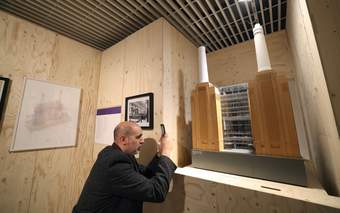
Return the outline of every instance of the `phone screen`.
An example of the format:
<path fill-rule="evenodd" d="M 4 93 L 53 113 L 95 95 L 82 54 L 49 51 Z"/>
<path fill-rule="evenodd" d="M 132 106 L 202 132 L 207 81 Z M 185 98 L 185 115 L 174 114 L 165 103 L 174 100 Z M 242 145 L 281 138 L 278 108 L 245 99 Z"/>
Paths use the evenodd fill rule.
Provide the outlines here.
<path fill-rule="evenodd" d="M 164 124 L 160 124 L 161 130 L 161 132 L 162 136 L 166 134 L 165 128 Z"/>

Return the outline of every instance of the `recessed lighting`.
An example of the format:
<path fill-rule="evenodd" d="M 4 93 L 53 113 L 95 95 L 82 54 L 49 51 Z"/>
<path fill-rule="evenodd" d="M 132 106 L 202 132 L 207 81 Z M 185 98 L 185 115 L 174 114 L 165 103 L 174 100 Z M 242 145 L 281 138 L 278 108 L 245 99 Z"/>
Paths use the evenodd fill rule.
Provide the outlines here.
<path fill-rule="evenodd" d="M 253 0 L 238 0 L 238 2 L 251 2 Z"/>

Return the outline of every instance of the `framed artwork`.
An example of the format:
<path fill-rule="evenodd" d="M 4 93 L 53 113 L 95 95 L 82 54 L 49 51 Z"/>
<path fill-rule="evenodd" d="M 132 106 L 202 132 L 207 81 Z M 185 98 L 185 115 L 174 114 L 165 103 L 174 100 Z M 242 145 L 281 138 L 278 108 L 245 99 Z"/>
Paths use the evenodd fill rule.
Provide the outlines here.
<path fill-rule="evenodd" d="M 142 129 L 153 129 L 153 93 L 147 93 L 143 94 L 129 97 L 126 97 L 125 102 L 125 121 L 131 121 L 135 122 L 139 125 L 140 125 Z"/>
<path fill-rule="evenodd" d="M 4 112 L 6 100 L 7 99 L 7 95 L 9 87 L 10 79 L 8 78 L 0 77 L 0 121 L 2 121 L 2 116 Z"/>
<path fill-rule="evenodd" d="M 80 88 L 75 88 L 37 80 L 29 79 L 25 79 L 23 94 L 20 107 L 17 116 L 17 120 L 13 136 L 13 140 L 9 151 L 16 151 L 40 149 L 75 146 L 77 136 L 78 118 L 80 103 Z"/>

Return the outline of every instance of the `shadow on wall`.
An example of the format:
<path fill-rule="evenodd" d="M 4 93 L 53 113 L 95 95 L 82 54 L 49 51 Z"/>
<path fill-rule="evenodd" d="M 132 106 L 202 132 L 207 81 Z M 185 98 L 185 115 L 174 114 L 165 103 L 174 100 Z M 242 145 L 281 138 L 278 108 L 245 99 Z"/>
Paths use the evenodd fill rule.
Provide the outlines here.
<path fill-rule="evenodd" d="M 188 165 L 192 163 L 191 153 L 192 147 L 192 137 L 191 122 L 187 123 L 186 124 L 185 104 L 184 83 L 183 75 L 183 71 L 179 69 L 179 77 L 178 75 L 179 82 L 178 89 L 178 93 L 179 101 L 178 99 L 179 108 L 179 112 L 177 118 L 177 147 L 178 165 L 179 167 L 183 167 Z"/>
<path fill-rule="evenodd" d="M 178 89 L 178 106 L 179 108 L 177 118 L 177 150 L 178 166 L 180 167 L 185 166 L 191 164 L 192 137 L 191 134 L 191 122 L 186 123 L 185 110 L 185 105 L 184 82 L 182 70 L 179 70 L 178 75 L 179 82 Z M 185 199 L 186 195 L 184 185 L 184 176 L 174 174 L 173 179 L 173 187 L 172 191 L 167 194 L 166 200 L 162 203 L 153 203 L 145 202 L 143 212 L 148 213 L 160 213 L 158 212 L 167 213 L 180 213 L 185 212 Z M 156 141 L 152 139 L 148 138 L 145 142 L 141 151 L 139 162 L 143 164 L 146 164 L 152 160 L 152 156 L 156 153 L 157 147 Z"/>
<path fill-rule="evenodd" d="M 157 151 L 157 143 L 155 139 L 151 138 L 146 138 L 145 137 L 143 146 L 141 148 L 140 155 L 139 153 L 139 158 L 137 159 L 138 163 L 143 164 L 141 165 L 147 166 L 151 161 L 155 155 Z"/>
<path fill-rule="evenodd" d="M 185 191 L 184 190 L 184 176 L 178 175 L 174 175 L 173 180 L 173 187 L 172 191 L 168 193 L 165 202 L 161 203 L 154 203 L 144 202 L 144 212 L 149 213 L 163 212 L 162 213 L 184 212 Z M 140 153 L 138 161 L 140 164 L 147 165 L 151 161 L 155 154 L 157 150 L 157 142 L 151 138 L 147 138 L 144 140 L 144 144 Z"/>
<path fill-rule="evenodd" d="M 175 174 L 173 178 L 173 187 L 172 191 L 167 194 L 166 200 L 162 203 L 153 203 L 145 202 L 144 205 L 143 212 L 148 213 L 160 213 L 158 212 L 167 213 L 179 213 L 184 212 L 185 199 L 184 180 L 184 176 Z"/>

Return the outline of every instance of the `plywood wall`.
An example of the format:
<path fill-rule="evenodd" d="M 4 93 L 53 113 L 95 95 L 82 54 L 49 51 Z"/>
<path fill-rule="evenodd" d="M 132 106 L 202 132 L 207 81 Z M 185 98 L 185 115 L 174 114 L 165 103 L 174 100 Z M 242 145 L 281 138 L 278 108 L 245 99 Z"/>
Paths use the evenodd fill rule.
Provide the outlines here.
<path fill-rule="evenodd" d="M 70 212 L 79 195 L 86 177 L 93 162 L 92 156 L 95 118 L 96 100 L 98 85 L 101 53 L 94 49 L 15 17 L 0 10 L 0 75 L 10 78 L 12 82 L 2 128 L 0 134 L 0 211 L 4 213 L 35 212 Z M 23 88 L 23 80 L 25 76 L 35 79 L 43 80 L 69 86 L 82 88 L 78 136 L 76 147 L 12 153 L 8 152 L 12 137 Z"/>
<path fill-rule="evenodd" d="M 98 108 L 114 106 L 122 106 L 122 118 L 120 119 L 124 120 L 125 101 L 125 97 L 151 92 L 154 93 L 154 121 L 155 131 L 144 130 L 144 138 L 149 138 L 158 139 L 160 135 L 160 129 L 158 128 L 162 119 L 162 92 L 163 88 L 162 84 L 163 78 L 163 48 L 162 44 L 163 38 L 163 20 L 158 20 L 140 30 L 103 52 L 98 94 Z M 94 158 L 105 145 L 96 144 L 95 147 Z"/>
<path fill-rule="evenodd" d="M 103 52 L 102 63 L 98 96 L 98 108 L 118 105 L 122 106 L 122 120 L 124 120 L 125 97 L 132 96 L 144 93 L 150 92 L 154 93 L 154 130 L 144 130 L 144 137 L 156 142 L 160 136 L 160 123 L 164 123 L 170 139 L 177 145 L 174 157 L 177 164 L 189 161 L 188 157 L 190 153 L 191 144 L 190 129 L 190 95 L 196 79 L 195 75 L 197 68 L 198 61 L 197 54 L 197 48 L 163 19 L 159 19 L 128 37 L 114 46 L 108 49 Z M 95 156 L 105 145 L 96 144 Z M 142 150 L 142 154 L 148 150 Z"/>
<path fill-rule="evenodd" d="M 177 144 L 177 148 L 175 154 L 174 159 L 177 159 L 177 165 L 182 166 L 191 164 L 191 151 L 192 147 L 191 128 L 191 93 L 195 87 L 198 80 L 198 49 L 188 40 L 172 26 L 168 22 L 164 21 L 163 24 L 163 56 L 164 60 L 163 81 L 163 98 L 162 102 L 163 114 L 163 123 L 165 124 L 169 134 L 170 140 Z"/>
<path fill-rule="evenodd" d="M 296 69 L 296 77 L 301 98 L 308 139 L 310 145 L 312 158 L 316 166 L 322 184 L 328 192 L 336 195 L 340 195 L 340 159 L 339 155 L 340 151 L 340 142 L 333 113 L 328 91 L 317 45 L 314 34 L 318 29 L 313 29 L 305 0 L 299 0 L 297 1 L 289 1 L 287 11 L 287 29 L 289 41 Z"/>
<path fill-rule="evenodd" d="M 207 55 L 209 76 L 210 82 L 218 86 L 246 82 L 255 78 L 257 71 L 257 67 L 254 42 L 252 40 L 213 52 Z M 286 33 L 283 29 L 282 31 L 276 32 L 266 36 L 267 45 L 272 67 L 275 72 L 285 72 L 292 76 L 294 72 L 293 65 Z"/>
<path fill-rule="evenodd" d="M 339 82 L 340 78 L 340 71 L 339 73 L 340 65 L 340 20 L 339 16 L 340 6 L 340 0 L 334 0 L 318 1 L 308 0 L 307 4 L 313 27 L 320 55 L 325 77 L 330 98 L 332 104 L 332 108 L 337 122 L 338 133 L 340 136 L 340 86 Z"/>

